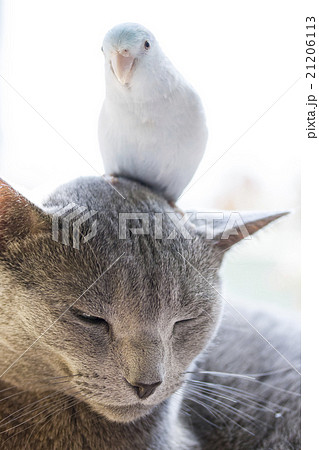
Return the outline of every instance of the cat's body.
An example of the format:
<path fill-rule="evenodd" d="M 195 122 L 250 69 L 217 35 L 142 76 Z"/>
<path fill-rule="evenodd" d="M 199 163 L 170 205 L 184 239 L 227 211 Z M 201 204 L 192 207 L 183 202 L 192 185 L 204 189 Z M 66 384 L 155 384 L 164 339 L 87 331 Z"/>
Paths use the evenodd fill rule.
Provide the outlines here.
<path fill-rule="evenodd" d="M 298 396 L 285 391 L 297 391 L 299 376 L 255 331 L 248 337 L 249 324 L 226 319 L 211 349 L 210 343 L 217 332 L 222 315 L 218 269 L 225 251 L 243 237 L 233 234 L 223 242 L 219 235 L 212 241 L 207 239 L 192 225 L 187 225 L 192 240 L 186 240 L 177 234 L 176 239 L 166 239 L 175 228 L 165 212 L 172 210 L 164 200 L 138 184 L 122 179 L 117 182 L 117 189 L 125 195 L 125 201 L 102 178 L 79 179 L 59 190 L 47 203 L 45 212 L 52 214 L 71 202 L 98 211 L 98 228 L 96 236 L 77 250 L 51 239 L 51 217 L 38 210 L 6 185 L 0 186 L 0 343 L 1 347 L 0 412 L 0 442 L 3 449 L 155 449 L 271 449 L 299 448 Z M 199 390 L 193 386 L 198 380 L 223 384 L 244 389 L 232 410 L 215 402 L 210 403 L 229 416 L 225 424 L 198 404 Z M 252 311 L 243 313 L 292 364 L 299 365 L 297 345 L 294 341 L 299 331 L 286 329 L 271 316 L 255 324 Z M 151 231 L 144 236 L 128 232 L 126 239 L 119 239 L 119 213 L 148 213 Z M 243 378 L 219 378 L 211 374 L 201 374 L 202 370 L 244 373 L 275 372 L 262 380 L 274 384 L 275 388 Z M 238 419 L 238 410 L 245 413 L 252 398 L 249 394 L 261 398 L 249 412 L 266 424 L 262 428 L 250 423 L 246 416 Z M 245 222 L 251 234 L 281 215 L 274 215 Z M 154 212 L 163 216 L 164 239 L 154 239 Z M 267 399 L 277 402 L 276 412 L 266 411 Z M 140 386 L 155 386 L 146 397 Z M 129 228 L 140 228 L 140 220 L 131 220 Z M 293 410 L 277 417 L 284 405 Z M 229 403 L 229 399 L 219 397 L 212 391 L 211 397 Z M 239 426 L 255 432 L 254 437 Z M 278 368 L 291 369 L 284 372 L 276 372 Z M 222 427 L 216 428 L 207 422 L 212 422 Z"/>
<path fill-rule="evenodd" d="M 186 404 L 197 410 L 201 417 L 195 414 L 190 415 L 192 426 L 200 437 L 202 450 L 214 449 L 233 450 L 249 449 L 268 450 L 300 449 L 300 376 L 277 351 L 281 353 L 299 372 L 300 368 L 300 330 L 297 318 L 275 308 L 270 311 L 257 305 L 250 305 L 239 310 L 250 323 L 242 319 L 230 306 L 227 310 L 218 334 L 212 346 L 194 372 L 211 371 L 235 375 L 192 374 L 193 379 L 221 385 L 219 389 L 211 385 L 201 385 L 209 391 L 204 391 L 209 397 L 230 406 L 230 408 L 195 394 L 184 396 L 194 399 L 191 401 L 186 400 Z M 195 403 L 196 398 L 229 417 L 214 415 L 211 411 Z M 252 324 L 271 344 L 273 348 L 253 329 Z M 251 378 L 236 377 L 243 374 L 256 375 Z M 203 418 L 214 423 L 211 428 Z M 270 410 L 265 409 L 260 405 L 266 405 Z"/>

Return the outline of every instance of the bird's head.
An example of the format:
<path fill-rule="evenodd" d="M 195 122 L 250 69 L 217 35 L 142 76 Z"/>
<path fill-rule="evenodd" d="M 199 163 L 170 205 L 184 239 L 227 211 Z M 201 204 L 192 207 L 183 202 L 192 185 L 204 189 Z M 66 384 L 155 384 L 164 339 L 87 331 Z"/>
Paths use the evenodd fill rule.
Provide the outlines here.
<path fill-rule="evenodd" d="M 109 69 L 113 74 L 116 80 L 123 86 L 128 85 L 131 81 L 134 73 L 139 72 L 148 67 L 154 68 L 154 63 L 156 60 L 159 47 L 155 38 L 152 33 L 142 26 L 134 23 L 126 23 L 115 26 L 105 36 L 102 47 L 102 51 L 106 59 L 107 70 Z"/>

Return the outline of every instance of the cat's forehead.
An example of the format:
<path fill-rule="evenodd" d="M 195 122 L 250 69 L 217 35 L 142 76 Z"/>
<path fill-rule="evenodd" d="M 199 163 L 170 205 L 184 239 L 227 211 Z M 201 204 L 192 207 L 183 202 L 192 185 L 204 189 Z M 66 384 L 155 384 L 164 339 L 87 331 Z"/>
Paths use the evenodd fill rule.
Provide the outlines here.
<path fill-rule="evenodd" d="M 90 312 L 102 312 L 126 310 L 135 311 L 137 317 L 146 313 L 155 318 L 159 316 L 159 312 L 166 308 L 174 311 L 187 306 L 191 312 L 193 305 L 207 300 L 204 294 L 209 290 L 205 280 L 184 263 L 181 253 L 188 247 L 193 248 L 186 241 L 154 240 L 152 236 L 129 236 L 124 240 L 118 241 L 115 226 L 112 232 L 106 223 L 107 234 L 104 229 L 87 243 L 81 244 L 79 249 L 52 240 L 50 236 L 41 236 L 29 242 L 25 241 L 23 250 L 20 246 L 12 249 L 10 261 L 14 262 L 15 270 L 9 271 L 17 286 L 21 286 L 33 295 L 52 305 L 62 303 L 69 307 L 75 301 L 79 307 L 88 307 Z"/>
<path fill-rule="evenodd" d="M 166 306 L 172 308 L 190 305 L 202 300 L 210 289 L 204 278 L 182 259 L 184 254 L 204 275 L 208 270 L 207 258 L 203 258 L 203 243 L 197 240 L 189 241 L 178 233 L 171 239 L 169 235 L 176 230 L 172 221 L 165 216 L 165 212 L 172 209 L 164 199 L 140 185 L 124 179 L 117 182 L 116 187 L 120 194 L 102 178 L 90 179 L 79 179 L 57 190 L 46 203 L 45 209 L 52 219 L 52 225 L 57 217 L 59 227 L 54 235 L 50 231 L 30 236 L 22 242 L 12 245 L 7 255 L 7 261 L 11 269 L 10 273 L 17 281 L 37 296 L 42 295 L 49 303 L 62 302 L 70 304 L 77 298 L 96 308 L 118 305 L 129 308 L 145 308 L 153 312 Z M 97 223 L 96 232 L 88 241 L 80 241 L 77 249 L 71 240 L 74 236 L 71 222 L 68 222 L 68 236 L 60 212 L 70 204 L 78 205 L 88 211 L 95 210 Z M 141 228 L 141 219 L 134 219 L 134 214 L 146 214 L 150 229 L 143 234 L 133 231 Z M 163 237 L 156 235 L 156 220 L 162 213 Z M 121 228 L 121 218 L 127 214 L 125 234 Z M 82 233 L 88 232 L 83 224 Z"/>
<path fill-rule="evenodd" d="M 73 278 L 76 284 L 81 273 L 85 278 L 89 275 L 87 283 L 93 283 L 92 287 L 83 297 L 83 301 L 103 307 L 129 307 L 137 309 L 142 308 L 153 311 L 166 306 L 175 307 L 187 306 L 204 298 L 209 289 L 204 278 L 195 272 L 191 273 L 190 268 L 184 265 L 181 253 L 183 249 L 183 242 L 173 244 L 169 241 L 154 241 L 151 236 L 134 236 L 124 242 L 119 246 L 114 247 L 110 253 L 108 249 L 108 242 L 104 242 L 103 246 L 98 247 L 101 242 L 92 240 L 91 244 L 82 252 L 76 252 L 76 257 L 69 258 L 69 263 L 76 274 Z"/>

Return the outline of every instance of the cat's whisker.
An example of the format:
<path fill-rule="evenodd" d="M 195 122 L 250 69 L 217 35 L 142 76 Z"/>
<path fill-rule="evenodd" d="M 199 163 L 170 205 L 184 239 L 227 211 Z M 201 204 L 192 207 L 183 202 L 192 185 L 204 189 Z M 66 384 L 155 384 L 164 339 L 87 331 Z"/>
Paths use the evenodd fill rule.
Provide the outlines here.
<path fill-rule="evenodd" d="M 237 393 L 250 399 L 254 399 L 258 402 L 265 402 L 266 400 L 261 397 L 250 392 L 248 392 L 242 389 L 231 386 L 213 383 L 208 383 L 203 381 L 195 380 L 187 380 L 186 382 L 194 385 L 203 387 L 209 390 L 212 389 L 217 389 L 224 390 L 228 391 L 229 390 L 233 393 Z M 268 402 L 273 404 L 273 405 L 278 407 L 280 405 L 267 401 Z"/>
<path fill-rule="evenodd" d="M 257 378 L 260 377 L 265 376 L 269 376 L 275 374 L 281 373 L 294 370 L 290 367 L 285 367 L 287 368 L 282 368 L 270 371 L 268 371 L 261 373 L 253 373 L 248 375 L 250 375 Z M 297 365 L 296 364 L 296 368 L 300 370 L 302 369 Z"/>
<path fill-rule="evenodd" d="M 216 399 L 214 396 L 208 396 L 204 394 L 194 391 L 189 391 L 193 394 L 198 396 L 203 399 L 208 400 L 223 407 L 232 411 L 236 414 L 245 418 L 252 423 L 257 423 L 255 422 L 263 423 L 259 420 L 254 418 L 254 417 L 247 413 L 236 408 L 235 408 L 228 404 Z"/>
<path fill-rule="evenodd" d="M 259 423 L 263 425 L 265 425 L 264 422 L 263 422 L 244 412 L 233 407 L 232 406 L 218 400 L 217 400 L 213 397 L 211 400 L 215 403 L 226 409 L 230 410 L 231 411 L 235 414 L 240 417 L 243 417 L 251 423 L 254 424 L 258 422 Z"/>
<path fill-rule="evenodd" d="M 74 374 L 58 376 L 54 377 L 40 378 L 40 380 L 45 381 L 49 380 L 53 380 L 65 378 L 70 378 L 80 376 L 84 376 L 80 373 L 76 374 Z"/>
<path fill-rule="evenodd" d="M 201 388 L 195 387 L 197 388 L 192 387 L 188 387 L 186 388 L 188 392 L 204 394 L 207 393 L 211 393 L 221 398 L 223 398 L 230 401 L 234 403 L 237 403 L 238 399 L 232 398 L 223 394 L 216 392 L 218 391 L 213 390 L 209 390 Z M 209 398 L 208 394 L 207 397 L 208 398 Z"/>
<path fill-rule="evenodd" d="M 255 436 L 255 434 L 237 422 L 226 414 L 218 410 L 218 414 L 224 417 L 232 423 L 239 427 L 248 433 L 253 436 Z M 188 398 L 188 400 L 198 404 L 208 411 L 211 415 L 213 410 L 217 411 L 216 410 L 214 407 L 203 402 L 196 398 L 197 399 L 192 398 Z"/>
<path fill-rule="evenodd" d="M 195 371 L 188 371 L 184 373 L 190 373 L 197 374 L 195 373 L 215 374 L 223 374 L 231 376 L 237 376 L 241 377 L 242 376 L 247 377 L 259 378 L 257 377 L 267 376 L 284 372 L 290 371 L 294 370 L 290 367 L 285 367 L 287 368 L 282 368 L 274 370 L 258 373 L 248 373 L 244 374 L 230 373 L 214 371 L 201 370 Z M 296 367 L 299 369 L 298 365 Z"/>
<path fill-rule="evenodd" d="M 191 405 L 187 405 L 187 409 L 188 408 L 199 417 L 207 423 L 212 426 L 216 428 L 220 429 L 222 428 L 213 422 L 209 420 L 202 416 L 199 412 L 194 409 L 189 406 Z M 186 407 L 185 405 L 182 407 Z"/>
<path fill-rule="evenodd" d="M 223 394 L 219 392 L 221 391 L 211 389 L 211 390 L 203 388 L 194 389 L 194 392 L 197 392 L 209 394 L 213 394 L 218 397 L 223 398 L 230 401 L 234 403 L 238 403 L 244 406 L 258 410 L 263 411 L 267 411 L 273 413 L 279 412 L 270 408 L 265 405 L 263 405 L 254 400 L 248 399 L 243 399 L 236 397 L 238 396 L 229 397 L 229 395 Z M 210 398 L 207 394 L 207 398 L 209 399 Z"/>
<path fill-rule="evenodd" d="M 254 381 L 255 379 L 255 377 L 248 374 L 240 374 L 223 372 L 211 371 L 207 371 L 201 370 L 199 371 L 187 371 L 183 373 L 188 374 L 207 374 L 215 376 L 219 376 L 232 377 L 246 379 Z"/>
<path fill-rule="evenodd" d="M 3 398 L 4 399 L 0 399 L 0 403 L 9 399 L 13 397 L 17 396 L 30 391 L 27 389 L 23 390 L 18 391 L 20 392 L 15 393 Z M 69 382 L 69 380 L 65 380 L 60 382 L 51 383 L 47 381 L 40 381 L 36 383 L 38 384 L 44 384 L 52 386 L 53 385 L 67 383 Z M 30 384 L 26 383 L 25 382 L 25 386 L 27 386 Z M 12 390 L 13 389 L 17 389 L 16 387 L 12 387 Z M 35 384 L 33 383 L 29 383 L 33 386 Z M 9 388 L 7 389 L 11 389 L 11 388 Z"/>
<path fill-rule="evenodd" d="M 208 389 L 214 388 L 222 390 L 229 390 L 232 392 L 237 393 L 244 396 L 248 398 L 255 399 L 256 401 L 260 401 L 265 402 L 266 400 L 261 397 L 250 392 L 248 392 L 242 389 L 231 386 L 213 383 L 208 383 L 197 380 L 187 380 L 187 382 L 202 386 Z M 274 403 L 270 402 L 274 405 L 279 406 Z M 268 399 L 267 402 L 269 402 Z"/>
<path fill-rule="evenodd" d="M 185 372 L 188 373 L 193 373 L 210 374 L 217 377 L 234 377 L 243 379 L 247 379 L 248 381 L 252 381 L 259 384 L 269 387 L 275 390 L 293 395 L 300 397 L 300 393 L 288 390 L 278 387 L 266 382 L 258 380 L 256 378 L 245 375 L 235 374 L 230 373 L 216 372 L 203 371 L 199 372 Z M 206 382 L 202 381 L 202 383 L 206 383 L 208 385 L 212 385 L 215 383 Z M 192 381 L 196 381 L 198 380 L 194 380 Z"/>
<path fill-rule="evenodd" d="M 33 424 L 26 427 L 14 434 L 4 441 L 4 443 L 8 441 L 19 434 L 29 429 L 30 428 L 36 427 L 34 426 L 38 424 Z M 57 401 L 55 404 L 54 404 L 50 406 L 55 407 L 58 403 Z M 72 406 L 71 404 L 70 408 Z"/>
<path fill-rule="evenodd" d="M 73 374 L 71 375 L 60 376 L 54 377 L 49 377 L 45 378 L 33 377 L 28 379 L 33 381 L 23 383 L 25 384 L 24 385 L 24 386 L 33 385 L 34 383 L 35 382 L 43 384 L 47 384 L 49 382 L 47 381 L 54 380 L 64 378 L 69 378 L 73 377 L 82 376 L 82 374 Z M 17 387 L 15 386 L 11 386 L 0 390 L 0 393 L 10 390 L 17 389 Z M 20 392 L 24 392 L 26 391 L 22 391 Z"/>
<path fill-rule="evenodd" d="M 255 422 L 256 420 L 249 414 L 245 412 L 241 411 L 237 408 L 235 408 L 227 403 L 221 401 L 216 399 L 215 397 L 221 397 L 220 395 L 213 392 L 211 394 L 213 395 L 208 396 L 207 394 L 194 390 L 189 390 L 189 392 L 200 397 L 200 398 L 211 401 L 217 404 L 227 407 L 227 406 L 237 412 L 240 411 L 240 412 L 243 416 L 247 416 L 248 419 Z M 223 397 L 221 398 L 225 398 L 225 400 L 232 401 L 231 399 L 227 398 Z"/>
<path fill-rule="evenodd" d="M 10 386 L 12 387 L 8 387 L 4 389 L 0 390 L 0 393 L 4 392 L 9 390 L 16 389 L 16 386 Z"/>
<path fill-rule="evenodd" d="M 69 383 L 72 381 L 68 380 L 61 380 L 63 381 L 59 381 L 49 382 L 50 387 L 51 386 L 59 385 L 62 384 Z"/>
<path fill-rule="evenodd" d="M 39 420 L 36 424 L 31 426 L 30 428 L 33 427 L 33 429 L 30 434 L 26 442 L 26 447 L 28 443 L 30 441 L 31 437 L 36 429 L 37 425 L 38 426 L 43 420 L 44 422 L 42 426 L 38 431 L 39 432 L 43 427 L 58 414 L 72 407 L 73 407 L 82 402 L 82 400 L 74 399 L 74 401 L 65 408 L 59 408 L 52 411 L 43 419 Z M 88 398 L 86 400 L 90 398 L 89 394 L 85 394 L 81 393 L 85 396 L 85 395 L 88 395 Z M 46 421 L 50 416 L 51 418 L 50 420 L 46 422 Z M 70 417 L 74 415 L 76 413 L 73 413 Z M 56 415 L 52 417 L 51 417 L 54 413 Z"/>
<path fill-rule="evenodd" d="M 290 411 L 290 409 L 286 407 L 272 401 L 268 399 L 263 398 L 260 396 L 241 390 L 241 389 L 230 386 L 219 385 L 215 385 L 217 389 L 228 392 L 230 392 L 233 394 L 237 394 L 237 393 L 257 403 L 266 403 L 274 408 L 276 408 L 283 411 Z"/>
<path fill-rule="evenodd" d="M 28 390 L 22 390 L 24 391 L 20 391 L 17 393 L 12 394 L 2 399 L 0 399 L 0 403 L 9 399 L 15 397 L 24 393 L 28 392 Z"/>
<path fill-rule="evenodd" d="M 219 415 L 217 410 L 215 410 L 212 406 L 213 411 L 211 411 L 211 414 L 216 418 L 220 418 L 226 423 L 224 419 L 220 416 Z M 189 400 L 193 401 L 193 397 L 188 397 L 187 394 L 192 394 L 189 392 L 185 391 L 182 397 L 184 401 L 185 400 Z M 181 404 L 184 405 L 184 402 Z M 188 407 L 189 407 L 188 403 L 187 406 Z"/>
<path fill-rule="evenodd" d="M 33 419 L 41 414 L 47 409 L 45 409 L 36 415 L 28 419 L 23 422 L 16 425 L 1 432 L 0 431 L 0 435 L 8 432 L 19 427 L 20 427 L 26 423 L 31 421 Z M 22 432 L 29 428 L 29 427 L 25 428 L 24 428 L 17 433 L 9 437 L 7 440 L 20 433 L 21 432 Z M 55 403 L 54 401 L 53 406 Z M 55 402 L 58 403 L 58 402 L 59 401 Z"/>
<path fill-rule="evenodd" d="M 218 391 L 226 391 L 226 393 L 238 396 L 240 396 L 244 399 L 248 400 L 265 409 L 267 409 L 272 412 L 277 412 L 262 403 L 266 403 L 278 409 L 289 411 L 289 408 L 283 407 L 269 400 L 263 399 L 262 397 L 252 394 L 240 389 L 228 386 L 221 385 L 212 383 L 212 387 L 205 384 L 205 382 L 198 382 L 198 380 L 186 380 L 186 383 L 190 384 L 194 387 L 198 386 L 202 389 L 209 393 L 215 389 Z"/>
<path fill-rule="evenodd" d="M 66 411 L 66 410 L 75 406 L 81 403 L 83 400 L 74 399 L 76 400 L 74 401 L 65 408 L 59 408 L 52 411 L 43 419 L 39 420 L 36 424 L 31 426 L 32 427 L 27 427 L 29 428 L 33 427 L 33 429 L 29 436 L 28 440 L 26 442 L 26 447 L 28 443 L 37 426 L 43 421 L 45 422 L 43 424 L 38 431 L 39 432 L 48 424 L 50 420 L 54 419 L 60 412 Z M 92 397 L 92 395 L 81 392 L 81 394 L 85 396 L 86 398 L 87 396 L 86 401 Z M 70 415 L 70 417 L 71 417 L 75 415 L 78 411 L 77 411 Z M 88 409 L 90 405 L 86 405 L 86 409 Z M 48 421 L 46 420 L 50 417 L 51 417 Z"/>
<path fill-rule="evenodd" d="M 12 430 L 32 420 L 36 417 L 37 417 L 43 413 L 47 410 L 49 410 L 52 405 L 48 406 L 50 407 L 45 407 L 44 410 L 41 411 L 34 416 L 31 417 L 26 420 L 25 421 L 14 426 L 5 430 L 5 431 L 0 432 L 0 435 L 7 432 Z M 65 399 L 61 400 L 62 399 L 59 399 L 55 402 L 60 404 L 66 401 Z M 29 415 L 29 412 L 28 413 Z"/>
<path fill-rule="evenodd" d="M 3 422 L 16 414 L 30 407 L 31 406 L 36 404 L 46 399 L 54 396 L 58 394 L 57 391 L 46 396 L 45 397 L 31 403 L 15 411 L 1 420 L 0 422 L 0 426 L 4 426 L 6 424 L 10 422 L 6 422 L 5 424 L 1 425 Z M 17 416 L 19 417 L 14 418 L 14 420 L 15 420 L 22 416 Z"/>
<path fill-rule="evenodd" d="M 187 397 L 187 393 L 186 389 L 183 393 L 179 392 L 178 391 L 173 394 L 175 395 L 179 395 L 181 396 L 183 401 L 181 404 L 182 409 L 186 407 L 188 408 L 196 414 L 205 421 L 211 425 L 215 427 L 220 428 L 222 428 L 212 422 L 207 419 L 206 419 L 195 410 L 192 408 L 191 408 L 189 404 L 186 405 L 184 401 L 184 400 L 188 400 L 193 401 L 192 398 Z M 219 417 L 217 413 L 212 411 L 211 413 L 214 417 L 218 418 Z M 223 420 L 225 424 L 226 423 L 222 417 L 221 416 L 221 420 Z"/>
<path fill-rule="evenodd" d="M 75 387 L 71 388 L 67 388 L 63 390 L 59 390 L 52 393 L 36 401 L 31 403 L 20 409 L 14 412 L 0 421 L 0 427 L 4 426 L 28 414 L 30 414 L 39 409 L 43 407 L 44 406 L 40 406 L 36 408 L 19 415 L 4 423 L 2 422 L 16 414 L 24 410 L 49 398 L 56 396 L 60 395 L 58 394 L 66 395 L 65 393 L 68 389 L 68 393 L 76 388 L 73 388 Z"/>

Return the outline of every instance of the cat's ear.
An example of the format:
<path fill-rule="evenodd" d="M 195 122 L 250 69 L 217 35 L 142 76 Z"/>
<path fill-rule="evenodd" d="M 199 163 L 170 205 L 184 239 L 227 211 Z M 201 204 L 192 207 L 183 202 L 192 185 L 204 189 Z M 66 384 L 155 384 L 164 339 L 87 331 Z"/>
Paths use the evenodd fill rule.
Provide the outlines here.
<path fill-rule="evenodd" d="M 211 240 L 215 248 L 224 252 L 231 248 L 235 244 L 244 239 L 251 239 L 251 235 L 267 225 L 283 216 L 289 214 L 289 211 L 279 212 L 236 212 L 222 211 L 224 212 L 212 213 L 208 213 L 200 216 L 201 225 L 197 226 L 197 231 L 207 239 Z"/>
<path fill-rule="evenodd" d="M 50 229 L 50 222 L 48 216 L 19 193 L 12 188 L 11 186 L 1 179 L 0 180 L 0 255 L 5 252 L 6 249 L 11 242 L 20 240 L 40 232 L 45 231 Z"/>

